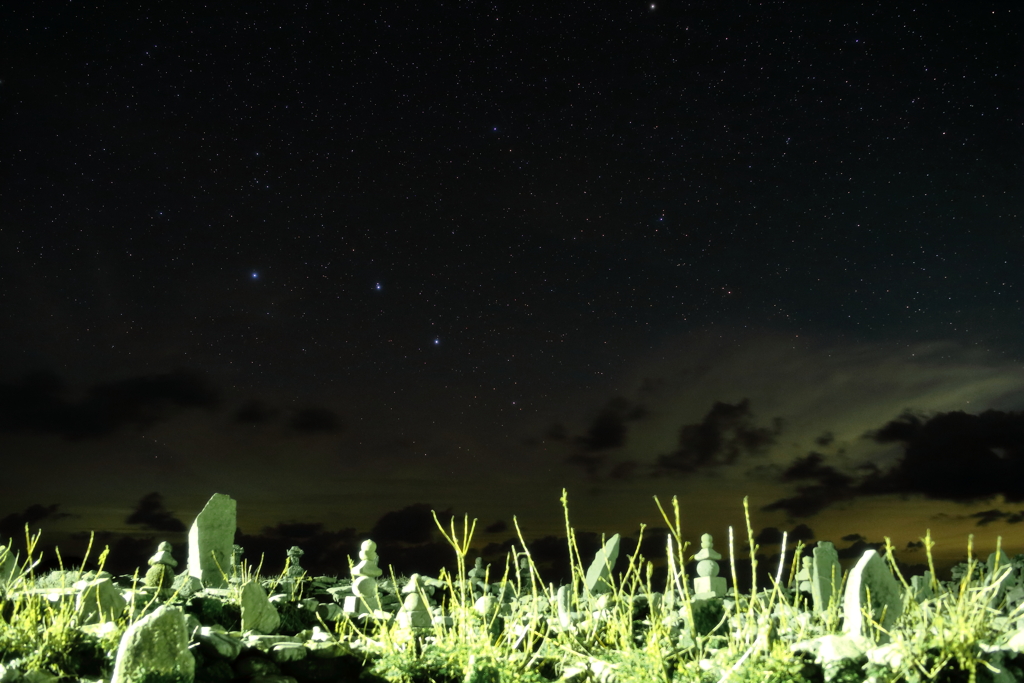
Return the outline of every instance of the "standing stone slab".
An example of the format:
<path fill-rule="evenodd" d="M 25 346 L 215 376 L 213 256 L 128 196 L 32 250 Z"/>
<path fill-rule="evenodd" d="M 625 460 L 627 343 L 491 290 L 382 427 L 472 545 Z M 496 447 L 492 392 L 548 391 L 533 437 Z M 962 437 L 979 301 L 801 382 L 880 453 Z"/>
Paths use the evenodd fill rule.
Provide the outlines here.
<path fill-rule="evenodd" d="M 605 544 L 603 548 L 596 553 L 595 558 L 588 570 L 585 579 L 585 584 L 590 593 L 597 594 L 604 594 L 613 591 L 610 581 L 611 575 L 610 568 L 614 566 L 620 550 L 620 535 L 615 533 Z"/>
<path fill-rule="evenodd" d="M 866 608 L 872 619 L 885 629 L 889 631 L 903 611 L 903 598 L 900 585 L 894 577 L 877 551 L 871 549 L 866 552 L 851 571 L 847 583 L 844 599 L 844 631 L 854 636 L 867 636 L 868 626 L 861 612 L 862 606 Z M 879 644 L 885 644 L 890 640 L 886 633 L 879 632 Z M 870 606 L 867 594 L 870 589 Z M 886 613 L 882 619 L 883 608 Z"/>
<path fill-rule="evenodd" d="M 236 529 L 236 501 L 227 495 L 215 493 L 193 522 L 189 532 L 188 572 L 190 576 L 200 579 L 205 587 L 226 588 L 228 584 L 222 577 L 222 571 L 230 576 L 234 537 Z"/>
<path fill-rule="evenodd" d="M 150 678 L 155 674 L 163 676 L 161 680 L 173 680 L 179 683 L 193 683 L 195 676 L 195 660 L 188 648 L 189 640 L 185 615 L 180 608 L 163 605 L 128 627 L 121 639 L 116 656 L 111 683 L 142 683 L 147 669 Z"/>
<path fill-rule="evenodd" d="M 819 541 L 813 551 L 812 571 L 810 579 L 813 607 L 815 612 L 821 613 L 827 610 L 832 595 L 840 590 L 842 582 L 842 570 L 838 557 L 838 553 L 831 542 Z"/>
<path fill-rule="evenodd" d="M 242 628 L 244 631 L 253 630 L 263 635 L 270 635 L 274 633 L 280 624 L 280 616 L 277 610 L 269 600 L 267 595 L 263 589 L 258 583 L 250 581 L 243 586 L 240 599 Z"/>

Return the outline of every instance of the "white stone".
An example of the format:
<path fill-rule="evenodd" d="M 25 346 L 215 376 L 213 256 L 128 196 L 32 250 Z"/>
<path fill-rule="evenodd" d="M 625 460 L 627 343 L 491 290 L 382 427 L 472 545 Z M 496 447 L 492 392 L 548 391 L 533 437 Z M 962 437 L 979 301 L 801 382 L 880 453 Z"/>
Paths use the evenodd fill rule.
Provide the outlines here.
<path fill-rule="evenodd" d="M 214 630 L 214 628 L 204 626 L 199 628 L 194 637 L 199 642 L 203 644 L 209 650 L 216 652 L 217 656 L 228 661 L 233 661 L 241 654 L 243 647 L 241 641 L 236 638 L 230 636 L 222 631 Z"/>
<path fill-rule="evenodd" d="M 270 653 L 272 661 L 278 663 L 298 661 L 306 658 L 308 654 L 307 650 L 302 643 L 286 642 L 281 642 L 272 646 Z"/>
<path fill-rule="evenodd" d="M 866 608 L 872 619 L 885 629 L 890 630 L 903 611 L 903 598 L 900 586 L 876 550 L 867 550 L 849 575 L 844 596 L 844 632 L 853 636 L 868 637 L 868 628 L 861 611 L 862 606 Z M 889 636 L 879 630 L 879 644 L 889 643 Z M 868 591 L 870 591 L 870 605 L 868 605 Z"/>
<path fill-rule="evenodd" d="M 801 563 L 801 567 L 796 576 L 797 584 L 798 593 L 811 594 L 811 578 L 813 570 L 813 558 L 809 556 L 800 558 Z"/>
<path fill-rule="evenodd" d="M 221 573 L 230 575 L 232 568 L 233 542 L 237 526 L 237 505 L 235 500 L 224 494 L 215 493 L 193 522 L 189 532 L 188 572 L 190 576 L 200 579 L 205 587 L 224 588 L 228 586 Z"/>
<path fill-rule="evenodd" d="M 120 591 L 113 583 L 110 578 L 100 578 L 89 581 L 79 581 L 74 583 L 72 587 L 78 591 L 76 598 L 76 611 L 80 616 L 80 624 L 96 624 L 108 621 L 116 621 L 122 614 L 127 606 L 127 602 L 122 596 Z"/>
<path fill-rule="evenodd" d="M 378 566 L 379 555 L 375 552 L 376 544 L 371 540 L 366 540 L 361 543 L 360 551 L 357 553 L 361 561 L 353 567 L 352 571 L 353 577 L 358 576 L 363 576 L 371 578 L 376 578 L 382 575 L 382 571 Z"/>
<path fill-rule="evenodd" d="M 271 635 L 280 625 L 280 615 L 271 603 L 266 593 L 260 585 L 252 580 L 243 585 L 240 599 L 242 628 L 243 631 L 253 630 L 261 634 Z"/>
<path fill-rule="evenodd" d="M 367 576 L 356 576 L 351 585 L 354 596 L 346 597 L 344 603 L 344 612 L 352 614 L 363 614 L 377 610 L 381 608 L 375 580 Z"/>
<path fill-rule="evenodd" d="M 832 596 L 840 590 L 842 584 L 843 572 L 838 557 L 838 553 L 831 542 L 819 541 L 812 552 L 813 556 L 811 575 L 810 579 L 813 608 L 815 612 L 821 613 L 827 610 Z"/>
<path fill-rule="evenodd" d="M 189 640 L 184 612 L 179 608 L 162 605 L 154 611 L 130 625 L 122 637 L 118 649 L 110 683 L 141 683 L 144 669 L 154 673 L 175 676 L 187 683 L 195 680 L 195 660 L 188 648 Z"/>
<path fill-rule="evenodd" d="M 341 618 L 342 612 L 342 607 L 334 603 L 325 603 L 319 605 L 316 609 L 316 613 L 326 622 L 334 622 Z"/>
<path fill-rule="evenodd" d="M 614 566 L 620 550 L 620 534 L 615 534 L 607 541 L 602 549 L 598 551 L 586 574 L 585 581 L 586 588 L 590 593 L 599 595 L 612 591 L 611 576 L 610 568 Z"/>
<path fill-rule="evenodd" d="M 400 626 L 404 628 L 417 628 L 430 627 L 432 624 L 432 616 L 428 607 L 424 604 L 421 596 L 417 593 L 408 593 L 405 598 L 402 606 L 397 615 L 397 620 Z"/>

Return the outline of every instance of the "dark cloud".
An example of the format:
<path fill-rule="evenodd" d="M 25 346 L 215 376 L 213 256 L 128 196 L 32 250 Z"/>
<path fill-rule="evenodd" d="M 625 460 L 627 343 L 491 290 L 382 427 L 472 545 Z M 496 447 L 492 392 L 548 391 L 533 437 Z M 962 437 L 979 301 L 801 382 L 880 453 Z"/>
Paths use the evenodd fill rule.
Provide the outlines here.
<path fill-rule="evenodd" d="M 313 537 L 325 532 L 323 523 L 283 522 L 273 527 L 264 527 L 262 531 L 263 535 L 270 538 L 277 538 L 289 540 L 299 540 Z"/>
<path fill-rule="evenodd" d="M 806 456 L 796 460 L 782 472 L 781 481 L 786 482 L 813 479 L 826 486 L 837 489 L 848 487 L 853 478 L 839 472 L 832 467 L 823 465 L 825 456 L 813 451 Z"/>
<path fill-rule="evenodd" d="M 837 554 L 840 560 L 860 560 L 868 550 L 874 550 L 884 557 L 885 553 L 885 542 L 869 543 L 859 535 L 853 535 L 856 539 L 850 546 L 844 547 L 837 547 Z M 844 541 L 850 540 L 850 535 L 842 537 Z"/>
<path fill-rule="evenodd" d="M 605 456 L 597 455 L 575 454 L 563 459 L 564 463 L 582 468 L 589 478 L 597 478 L 599 471 L 605 460 Z"/>
<path fill-rule="evenodd" d="M 1024 502 L 1024 412 L 1008 412 L 989 410 L 977 416 L 958 411 L 937 414 L 927 418 L 907 412 L 877 430 L 869 431 L 862 437 L 880 444 L 900 443 L 905 451 L 895 466 L 883 473 L 874 463 L 866 462 L 855 468 L 864 472 L 859 484 L 854 484 L 854 478 L 824 464 L 824 455 L 814 452 L 794 462 L 781 476 L 783 482 L 810 480 L 815 484 L 797 489 L 798 495 L 770 503 L 763 511 L 784 510 L 792 517 L 808 517 L 836 503 L 858 497 L 884 495 L 923 495 L 928 498 L 966 504 L 989 500 L 1001 494 L 1009 502 Z M 983 526 L 999 518 L 1013 524 L 1021 520 L 1020 513 L 993 511 L 978 514 L 978 525 Z"/>
<path fill-rule="evenodd" d="M 139 502 L 136 508 L 124 521 L 128 524 L 135 524 L 142 525 L 144 529 L 150 529 L 155 531 L 176 532 L 183 532 L 187 530 L 185 524 L 176 518 L 164 508 L 161 494 L 153 492 L 144 496 Z"/>
<path fill-rule="evenodd" d="M 544 436 L 546 439 L 558 441 L 565 441 L 568 437 L 567 431 L 564 425 L 556 422 L 549 427 Z"/>
<path fill-rule="evenodd" d="M 575 442 L 588 451 L 596 451 L 622 447 L 625 443 L 627 431 L 626 421 L 642 419 L 648 415 L 647 409 L 641 405 L 632 405 L 625 399 L 621 397 L 615 397 L 609 401 L 608 405 L 596 416 L 585 436 L 575 438 Z"/>
<path fill-rule="evenodd" d="M 417 503 L 396 511 L 387 512 L 378 520 L 370 533 L 370 537 L 378 544 L 385 544 L 398 542 L 413 544 L 431 542 L 438 530 L 431 511 L 432 507 L 427 504 Z M 437 512 L 437 518 L 446 532 L 450 534 L 449 522 L 453 517 L 451 510 Z"/>
<path fill-rule="evenodd" d="M 201 374 L 184 370 L 176 370 L 172 372 L 97 384 L 87 390 L 85 398 L 77 402 L 67 400 L 63 395 L 66 388 L 63 380 L 50 370 L 30 373 L 11 383 L 0 383 L 0 432 L 54 434 L 70 439 L 104 437 L 129 424 L 147 427 L 164 418 L 169 407 L 215 409 L 219 404 L 218 393 Z"/>
<path fill-rule="evenodd" d="M 665 379 L 661 378 L 655 378 L 645 377 L 642 381 L 638 391 L 642 394 L 648 395 L 654 397 L 659 397 L 665 390 L 669 386 Z"/>
<path fill-rule="evenodd" d="M 782 532 L 776 526 L 765 526 L 754 539 L 754 542 L 760 546 L 776 546 L 782 542 Z"/>
<path fill-rule="evenodd" d="M 635 475 L 639 467 L 639 463 L 635 461 L 630 460 L 616 463 L 609 472 L 609 478 L 620 481 L 627 481 L 632 479 Z"/>
<path fill-rule="evenodd" d="M 993 509 L 975 513 L 967 517 L 978 519 L 977 526 L 985 526 L 994 522 L 1001 520 L 1008 524 L 1015 524 L 1024 521 L 1024 511 L 1008 512 Z"/>
<path fill-rule="evenodd" d="M 752 427 L 752 414 L 749 407 L 749 399 L 743 399 L 739 404 L 733 405 L 716 401 L 709 412 L 700 423 L 685 426 L 680 429 L 679 447 L 675 452 L 657 457 L 656 474 L 687 472 L 699 469 L 732 464 L 742 455 L 762 455 L 776 440 L 782 430 L 783 422 L 781 418 L 774 418 L 772 429 Z"/>
<path fill-rule="evenodd" d="M 503 520 L 497 520 L 492 524 L 484 528 L 484 533 L 503 533 L 507 531 L 509 527 L 507 523 Z"/>
<path fill-rule="evenodd" d="M 830 432 L 826 432 L 819 436 L 815 439 L 815 443 L 820 447 L 826 447 L 834 442 L 835 438 L 834 434 Z"/>
<path fill-rule="evenodd" d="M 763 546 L 768 545 L 781 545 L 783 538 L 783 531 L 775 527 L 765 527 L 756 535 L 754 540 L 756 544 Z M 787 532 L 786 538 L 787 544 L 799 541 L 812 541 L 815 537 L 813 530 L 805 524 L 800 524 L 791 531 Z"/>
<path fill-rule="evenodd" d="M 278 415 L 279 411 L 269 406 L 259 399 L 253 399 L 243 404 L 233 415 L 233 420 L 238 423 L 251 424 L 255 425 L 268 423 Z"/>
<path fill-rule="evenodd" d="M 5 538 L 16 542 L 25 539 L 25 526 L 28 525 L 30 534 L 38 532 L 38 523 L 44 520 L 57 520 L 76 516 L 72 514 L 58 512 L 59 504 L 42 505 L 38 504 L 33 504 L 20 513 L 12 513 L 0 519 L 0 544 L 7 544 Z"/>
<path fill-rule="evenodd" d="M 576 442 L 589 452 L 621 447 L 625 444 L 626 428 L 623 416 L 611 410 L 605 410 L 596 417 L 585 437 L 577 437 Z"/>
<path fill-rule="evenodd" d="M 816 481 L 814 485 L 797 488 L 797 496 L 778 500 L 761 508 L 762 511 L 784 510 L 791 518 L 811 516 L 835 503 L 853 498 L 856 494 L 850 487 L 852 477 L 842 474 L 832 467 L 823 465 L 824 457 L 821 453 L 811 452 L 806 456 L 796 460 L 781 473 L 780 481 L 787 482 L 810 480 Z"/>
<path fill-rule="evenodd" d="M 798 488 L 798 495 L 778 500 L 761 508 L 762 511 L 767 512 L 778 510 L 783 510 L 792 518 L 807 517 L 815 514 L 837 502 L 837 498 L 834 493 L 825 487 L 814 486 Z M 853 497 L 852 492 L 848 492 L 842 499 L 848 499 Z"/>
<path fill-rule="evenodd" d="M 874 432 L 865 435 L 878 443 L 902 443 L 905 457 L 886 475 L 871 478 L 861 487 L 863 492 L 920 493 L 929 498 L 965 503 L 984 501 L 1001 494 L 1010 502 L 1024 502 L 1024 412 L 1008 412 L 988 410 L 977 416 L 958 411 L 938 414 L 926 420 L 908 412 Z"/>
<path fill-rule="evenodd" d="M 289 422 L 289 428 L 295 431 L 308 433 L 325 432 L 336 432 L 342 429 L 341 419 L 332 410 L 321 408 L 307 408 L 297 411 Z"/>

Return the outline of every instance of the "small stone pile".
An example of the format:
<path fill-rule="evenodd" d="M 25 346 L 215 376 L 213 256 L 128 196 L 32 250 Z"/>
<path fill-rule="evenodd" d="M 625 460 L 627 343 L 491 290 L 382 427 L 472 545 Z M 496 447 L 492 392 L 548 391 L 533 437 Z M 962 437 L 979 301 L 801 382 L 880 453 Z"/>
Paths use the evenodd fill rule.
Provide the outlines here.
<path fill-rule="evenodd" d="M 379 559 L 376 550 L 376 543 L 371 540 L 365 540 L 361 544 L 358 554 L 360 562 L 352 568 L 352 588 L 353 596 L 346 597 L 344 603 L 344 613 L 354 616 L 371 614 L 380 609 L 380 602 L 377 588 L 376 579 L 384 573 L 377 565 Z"/>
<path fill-rule="evenodd" d="M 724 596 L 727 590 L 726 579 L 718 576 L 720 570 L 717 561 L 721 559 L 722 555 L 713 549 L 713 537 L 709 534 L 703 534 L 701 538 L 702 550 L 696 554 L 694 559 L 698 559 L 697 571 L 698 577 L 693 580 L 694 588 L 693 600 L 698 600 Z"/>

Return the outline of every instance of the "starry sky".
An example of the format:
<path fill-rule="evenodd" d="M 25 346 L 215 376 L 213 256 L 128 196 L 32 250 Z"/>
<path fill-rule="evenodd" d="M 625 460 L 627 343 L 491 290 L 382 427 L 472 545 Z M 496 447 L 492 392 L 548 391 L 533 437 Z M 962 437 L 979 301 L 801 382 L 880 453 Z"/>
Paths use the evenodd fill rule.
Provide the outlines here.
<path fill-rule="evenodd" d="M 938 567 L 966 560 L 968 533 L 981 560 L 1001 541 L 1011 556 L 1024 550 L 1024 344 L 1021 340 L 1024 236 L 1021 14 L 1015 3 L 451 2 L 358 5 L 315 0 L 301 5 L 228 2 L 199 7 L 27 3 L 0 25 L 0 147 L 0 536 L 24 549 L 25 526 L 79 562 L 94 531 L 89 569 L 107 544 L 108 570 L 130 572 L 169 540 L 183 569 L 188 526 L 214 492 L 238 500 L 238 540 L 250 562 L 280 572 L 286 548 L 299 544 L 311 572 L 345 574 L 362 538 L 377 540 L 382 565 L 434 574 L 455 557 L 432 520 L 479 519 L 472 545 L 500 570 L 519 528 L 552 577 L 565 568 L 563 488 L 584 557 L 615 532 L 632 553 L 644 523 L 644 557 L 664 556 L 665 526 L 653 497 L 669 511 L 676 495 L 690 555 L 706 531 L 726 559 L 731 525 L 738 557 L 748 557 L 744 496 L 763 567 L 774 574 L 782 541 L 834 542 L 846 567 L 890 537 L 901 564 L 926 564 L 921 539 L 930 528 Z"/>

